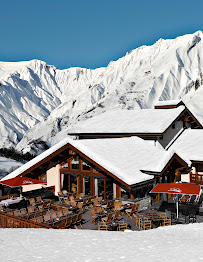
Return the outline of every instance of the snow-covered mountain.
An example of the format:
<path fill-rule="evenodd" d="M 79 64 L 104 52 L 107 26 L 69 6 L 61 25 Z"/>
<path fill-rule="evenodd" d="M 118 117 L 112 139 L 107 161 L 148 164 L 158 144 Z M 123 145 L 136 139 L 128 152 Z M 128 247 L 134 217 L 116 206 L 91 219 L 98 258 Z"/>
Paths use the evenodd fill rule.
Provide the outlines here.
<path fill-rule="evenodd" d="M 41 61 L 37 60 L 13 63 L 5 62 L 0 62 L 0 147 L 8 147 L 14 145 L 19 150 L 37 153 L 54 144 L 66 136 L 69 128 L 73 126 L 76 122 L 113 108 L 132 109 L 151 108 L 158 100 L 170 100 L 182 98 L 193 112 L 201 118 L 203 114 L 203 106 L 196 102 L 203 97 L 202 87 L 198 87 L 203 83 L 203 31 L 197 31 L 196 33 L 179 37 L 173 40 L 158 40 L 153 46 L 143 46 L 131 51 L 117 61 L 113 61 L 106 67 L 93 70 L 81 68 L 72 68 L 60 70 Z"/>

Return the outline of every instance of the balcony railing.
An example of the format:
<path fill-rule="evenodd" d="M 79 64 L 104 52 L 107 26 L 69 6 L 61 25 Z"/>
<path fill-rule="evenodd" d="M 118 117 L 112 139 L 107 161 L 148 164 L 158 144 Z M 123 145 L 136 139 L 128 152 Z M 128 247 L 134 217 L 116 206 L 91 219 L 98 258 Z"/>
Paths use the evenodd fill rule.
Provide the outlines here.
<path fill-rule="evenodd" d="M 199 173 L 194 174 L 190 173 L 190 182 L 193 183 L 199 184 L 203 185 L 203 175 L 197 174 Z"/>

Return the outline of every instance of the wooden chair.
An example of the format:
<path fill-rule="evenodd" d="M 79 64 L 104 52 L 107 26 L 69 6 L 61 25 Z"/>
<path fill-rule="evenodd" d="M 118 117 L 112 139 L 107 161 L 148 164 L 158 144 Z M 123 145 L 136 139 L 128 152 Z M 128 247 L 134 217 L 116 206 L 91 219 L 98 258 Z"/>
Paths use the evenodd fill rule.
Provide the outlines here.
<path fill-rule="evenodd" d="M 104 209 L 102 210 L 106 210 L 105 211 L 111 207 L 111 202 L 112 201 L 108 200 L 106 205 L 104 205 L 100 206 Z"/>
<path fill-rule="evenodd" d="M 140 230 L 141 229 L 142 230 L 151 229 L 151 221 L 149 220 L 141 220 Z"/>
<path fill-rule="evenodd" d="M 20 216 L 26 216 L 27 215 L 27 211 L 26 208 L 22 208 L 21 210 L 20 208 Z"/>
<path fill-rule="evenodd" d="M 109 200 L 111 201 L 110 208 L 114 208 L 115 200 Z"/>
<path fill-rule="evenodd" d="M 74 199 L 75 199 L 73 195 L 70 195 L 69 198 L 70 201 L 74 201 Z"/>
<path fill-rule="evenodd" d="M 127 223 L 126 223 L 123 221 L 122 223 L 118 223 L 117 231 L 122 231 L 127 230 Z"/>
<path fill-rule="evenodd" d="M 57 210 L 56 215 L 58 218 L 64 217 L 63 216 L 62 208 L 61 210 Z"/>
<path fill-rule="evenodd" d="M 99 214 L 103 211 L 102 210 L 101 206 L 96 206 L 96 210 L 97 214 Z"/>
<path fill-rule="evenodd" d="M 93 201 L 92 203 L 93 197 L 91 196 L 88 197 L 87 206 L 89 207 L 93 207 Z"/>
<path fill-rule="evenodd" d="M 42 202 L 42 200 L 41 196 L 37 196 L 36 199 L 37 204 L 38 203 Z"/>
<path fill-rule="evenodd" d="M 35 211 L 35 210 L 33 206 L 28 206 L 27 209 L 28 209 L 28 213 L 34 213 Z"/>
<path fill-rule="evenodd" d="M 64 200 L 64 201 L 67 206 L 70 206 L 71 205 L 71 201 L 67 199 Z"/>
<path fill-rule="evenodd" d="M 74 226 L 76 229 L 77 227 L 76 223 L 77 225 L 78 214 L 76 214 L 72 216 L 72 221 L 71 226 Z"/>
<path fill-rule="evenodd" d="M 83 214 L 81 211 L 79 214 L 78 212 L 77 222 L 76 220 L 75 227 L 77 228 L 78 225 L 82 226 L 82 218 Z"/>
<path fill-rule="evenodd" d="M 58 192 L 59 203 L 60 201 L 62 203 L 64 199 L 64 196 L 62 192 Z"/>
<path fill-rule="evenodd" d="M 119 210 L 123 215 L 124 212 L 124 207 L 122 205 L 122 201 L 120 200 L 116 202 L 115 201 L 114 208 L 115 210 Z"/>
<path fill-rule="evenodd" d="M 66 223 L 65 227 L 68 228 L 71 226 L 72 220 L 72 216 L 70 216 L 66 218 Z"/>
<path fill-rule="evenodd" d="M 112 212 L 111 214 L 110 212 L 107 217 L 102 218 L 102 222 L 106 224 L 108 223 L 112 220 L 113 216 Z"/>
<path fill-rule="evenodd" d="M 8 215 L 12 215 L 13 216 L 14 215 L 14 211 L 8 211 L 7 213 Z"/>
<path fill-rule="evenodd" d="M 98 197 L 97 199 L 99 203 L 101 202 L 103 198 L 102 197 Z"/>
<path fill-rule="evenodd" d="M 71 201 L 71 206 L 76 207 L 77 206 L 77 202 L 75 201 Z"/>
<path fill-rule="evenodd" d="M 51 216 L 51 214 L 48 213 L 44 215 L 44 222 L 48 224 L 51 224 L 52 223 L 51 219 L 52 221 Z"/>
<path fill-rule="evenodd" d="M 121 211 L 120 213 L 120 210 L 116 210 L 116 211 L 112 219 L 112 220 L 116 221 L 114 220 L 117 220 L 120 215 Z"/>
<path fill-rule="evenodd" d="M 21 215 L 20 210 L 15 210 L 14 212 L 14 216 L 20 216 Z"/>
<path fill-rule="evenodd" d="M 96 207 L 98 204 L 98 200 L 96 199 L 92 199 L 93 205 Z"/>
<path fill-rule="evenodd" d="M 69 215 L 69 210 L 67 208 L 63 208 L 62 211 L 63 216 L 65 216 L 65 217 Z"/>
<path fill-rule="evenodd" d="M 83 201 L 83 205 L 85 209 L 88 209 L 89 206 L 88 202 L 88 198 L 84 198 Z"/>
<path fill-rule="evenodd" d="M 129 216 L 132 220 L 132 216 L 135 216 L 135 214 L 133 213 L 137 212 L 137 206 L 134 204 L 133 204 L 131 209 L 126 209 L 125 211 L 127 215 L 128 218 Z"/>
<path fill-rule="evenodd" d="M 98 215 L 97 217 L 95 208 L 91 208 L 93 209 L 90 209 L 91 219 L 93 220 L 90 222 L 96 224 L 97 219 L 98 221 Z"/>
<path fill-rule="evenodd" d="M 77 207 L 82 210 L 83 208 L 83 202 L 78 202 Z"/>
<path fill-rule="evenodd" d="M 31 206 L 34 205 L 35 205 L 35 199 L 33 198 L 31 198 L 30 197 L 29 202 Z"/>
<path fill-rule="evenodd" d="M 162 223 L 161 222 L 160 226 L 167 226 L 171 225 L 171 219 L 165 218 L 167 219 L 164 219 Z"/>
<path fill-rule="evenodd" d="M 43 223 L 43 216 L 40 216 L 36 218 L 36 222 L 39 223 Z"/>
<path fill-rule="evenodd" d="M 167 219 L 167 214 L 165 213 L 160 213 L 159 216 L 161 218 Z"/>
<path fill-rule="evenodd" d="M 53 221 L 57 219 L 57 217 L 56 212 L 52 212 L 51 214 L 50 212 L 50 219 Z"/>
<path fill-rule="evenodd" d="M 99 223 L 98 226 L 98 230 L 106 230 L 107 232 L 108 228 L 108 225 L 103 223 Z"/>

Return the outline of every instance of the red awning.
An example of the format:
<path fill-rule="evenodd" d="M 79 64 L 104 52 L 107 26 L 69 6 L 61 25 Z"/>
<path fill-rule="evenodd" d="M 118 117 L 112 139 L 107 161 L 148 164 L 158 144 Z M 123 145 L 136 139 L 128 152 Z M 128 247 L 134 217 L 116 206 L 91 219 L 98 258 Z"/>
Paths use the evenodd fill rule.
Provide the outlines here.
<path fill-rule="evenodd" d="M 46 184 L 46 182 L 43 182 L 38 180 L 25 177 L 16 177 L 14 178 L 2 181 L 0 181 L 1 184 L 11 187 L 17 187 L 26 185 L 37 184 Z"/>
<path fill-rule="evenodd" d="M 200 195 L 201 190 L 201 186 L 199 185 L 183 183 L 159 183 L 152 189 L 150 193 L 160 193 L 177 194 L 194 195 Z"/>

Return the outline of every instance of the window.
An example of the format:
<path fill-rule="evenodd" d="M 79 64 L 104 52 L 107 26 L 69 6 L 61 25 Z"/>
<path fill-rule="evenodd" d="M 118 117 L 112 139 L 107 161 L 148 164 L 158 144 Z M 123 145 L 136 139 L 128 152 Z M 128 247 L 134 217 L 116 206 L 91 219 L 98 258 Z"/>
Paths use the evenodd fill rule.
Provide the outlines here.
<path fill-rule="evenodd" d="M 175 129 L 175 122 L 172 126 L 172 129 Z"/>
<path fill-rule="evenodd" d="M 65 162 L 61 164 L 61 168 L 68 168 L 68 163 L 66 162 L 65 164 Z"/>
<path fill-rule="evenodd" d="M 88 171 L 90 170 L 90 163 L 86 160 L 83 159 L 82 164 L 82 168 L 85 172 L 85 170 Z"/>
<path fill-rule="evenodd" d="M 71 161 L 71 168 L 74 169 L 78 170 L 79 168 L 79 156 L 75 156 Z"/>
<path fill-rule="evenodd" d="M 90 182 L 90 177 L 85 177 L 83 178 L 84 180 L 84 187 L 83 192 L 84 190 L 85 195 L 91 195 Z"/>
<path fill-rule="evenodd" d="M 100 196 L 104 197 L 104 179 L 102 179 L 98 178 L 98 194 L 99 198 Z"/>

